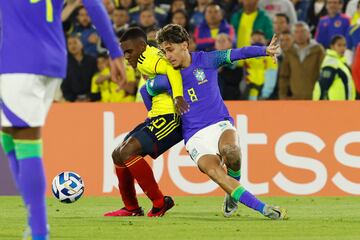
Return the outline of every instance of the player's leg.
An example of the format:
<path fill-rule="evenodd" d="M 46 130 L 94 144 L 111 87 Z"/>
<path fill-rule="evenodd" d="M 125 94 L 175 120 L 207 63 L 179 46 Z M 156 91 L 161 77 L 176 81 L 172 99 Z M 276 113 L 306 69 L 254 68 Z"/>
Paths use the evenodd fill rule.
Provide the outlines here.
<path fill-rule="evenodd" d="M 143 128 L 147 123 L 141 123 L 136 127 L 126 136 L 124 140 L 113 152 L 113 160 L 115 165 L 115 158 L 118 162 L 118 166 L 114 168 L 118 179 L 118 184 L 119 190 L 124 206 L 123 208 L 113 211 L 105 213 L 104 216 L 143 216 L 145 211 L 139 206 L 136 194 L 134 178 L 129 169 L 122 163 L 117 159 L 117 155 L 120 151 L 128 142 L 128 141 L 133 134 Z M 138 144 L 138 150 L 135 149 L 136 152 L 142 152 L 140 147 Z"/>
<path fill-rule="evenodd" d="M 28 222 L 31 229 L 32 239 L 46 239 L 48 234 L 45 197 L 46 183 L 42 158 L 42 151 L 41 128 L 44 124 L 47 113 L 50 106 L 57 87 L 60 83 L 60 79 L 48 78 L 43 76 L 24 74 L 7 74 L 2 76 L 1 81 L 2 111 L 1 116 L 2 120 L 3 132 L 13 139 L 17 168 L 11 168 L 17 179 L 20 192 L 26 205 L 28 213 Z"/>
<path fill-rule="evenodd" d="M 18 162 L 16 158 L 15 149 L 14 139 L 13 138 L 11 129 L 6 130 L 4 129 L 3 128 L 1 132 L 0 130 L 0 140 L 3 150 L 7 156 L 9 163 L 10 169 L 15 183 L 18 190 L 20 191 L 19 180 L 19 169 Z"/>
<path fill-rule="evenodd" d="M 143 151 L 142 146 L 154 146 L 152 141 L 142 130 L 133 136 L 129 138 L 125 144 L 118 148 L 113 152 L 113 158 L 116 168 L 120 168 L 125 166 L 131 173 L 137 181 L 140 186 L 146 195 L 150 198 L 153 203 L 154 207 L 162 207 L 164 204 L 164 196 L 160 190 L 158 185 L 156 181 L 151 168 L 142 156 Z M 142 145 L 140 141 L 144 142 Z"/>
<path fill-rule="evenodd" d="M 221 161 L 219 157 L 215 155 L 204 155 L 198 159 L 198 166 L 200 170 L 206 174 L 222 188 L 226 193 L 230 194 L 233 198 L 237 200 L 246 206 L 255 210 L 267 217 L 274 219 L 285 219 L 287 214 L 286 210 L 279 207 L 275 207 L 267 205 L 262 202 L 240 185 L 238 181 L 231 177 L 227 175 L 225 171 L 221 165 Z"/>
<path fill-rule="evenodd" d="M 227 174 L 238 181 L 240 181 L 241 173 L 240 169 L 241 167 L 241 154 L 239 145 L 238 136 L 234 128 L 229 124 L 229 128 L 222 133 L 219 140 L 219 152 L 225 165 L 227 169 Z M 238 207 L 238 201 L 234 200 L 230 194 L 226 194 L 224 199 L 223 208 L 223 215 L 226 217 L 230 217 L 234 213 L 235 213 Z"/>
<path fill-rule="evenodd" d="M 155 180 L 152 170 L 142 156 L 149 155 L 155 159 L 164 152 L 177 143 L 182 140 L 180 121 L 180 117 L 174 114 L 167 114 L 152 118 L 145 127 L 136 132 L 120 147 L 114 151 L 113 156 L 114 162 L 116 166 L 121 166 L 122 163 L 128 168 L 139 184 L 142 189 L 153 202 L 153 207 L 148 213 L 149 217 L 164 215 L 166 211 L 173 207 L 174 203 L 171 197 L 164 196 L 160 190 L 158 185 Z"/>

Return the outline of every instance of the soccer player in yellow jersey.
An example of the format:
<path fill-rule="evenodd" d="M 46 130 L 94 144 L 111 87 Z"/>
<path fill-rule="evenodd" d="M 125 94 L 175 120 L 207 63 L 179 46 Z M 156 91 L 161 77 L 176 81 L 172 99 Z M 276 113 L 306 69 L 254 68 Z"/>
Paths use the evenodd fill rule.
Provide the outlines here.
<path fill-rule="evenodd" d="M 181 124 L 179 115 L 187 111 L 189 107 L 183 97 L 182 78 L 179 70 L 174 69 L 171 64 L 163 56 L 162 52 L 158 49 L 147 44 L 147 38 L 145 33 L 139 28 L 130 28 L 124 33 L 120 39 L 121 46 L 127 60 L 132 66 L 140 71 L 145 79 L 151 78 L 158 74 L 167 74 L 172 90 L 172 96 L 167 93 L 155 94 L 152 98 L 152 106 L 149 110 L 148 118 L 127 135 L 123 143 L 114 150 L 112 156 L 116 168 L 116 172 L 119 182 L 119 188 L 122 199 L 125 206 L 122 208 L 113 212 L 105 213 L 105 216 L 144 216 L 143 210 L 138 204 L 134 183 L 135 178 L 146 195 L 152 200 L 153 206 L 146 216 L 152 217 L 163 216 L 165 212 L 174 206 L 174 202 L 171 197 L 163 195 L 156 182 L 151 168 L 143 157 L 148 155 L 155 159 L 164 152 L 183 139 L 181 131 Z M 154 82 L 147 81 L 147 85 Z"/>

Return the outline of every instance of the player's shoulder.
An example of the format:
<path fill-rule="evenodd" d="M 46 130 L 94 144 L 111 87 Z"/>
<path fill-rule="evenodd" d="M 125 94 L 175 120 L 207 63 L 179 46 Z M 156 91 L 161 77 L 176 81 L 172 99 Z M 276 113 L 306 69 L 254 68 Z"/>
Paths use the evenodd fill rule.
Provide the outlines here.
<path fill-rule="evenodd" d="M 159 49 L 155 47 L 147 45 L 146 49 L 140 56 L 139 60 L 146 62 L 150 61 L 152 62 L 156 62 L 160 59 L 165 59 L 164 56 L 163 52 Z"/>
<path fill-rule="evenodd" d="M 145 63 L 143 62 L 154 61 L 155 61 L 159 59 L 160 57 L 159 52 L 161 52 L 160 50 L 154 47 L 147 45 L 147 46 L 144 52 L 141 53 L 138 60 L 138 63 L 143 64 Z"/>
<path fill-rule="evenodd" d="M 196 51 L 198 52 L 193 52 L 191 53 L 192 61 L 195 63 L 201 64 L 203 58 L 206 58 L 208 54 L 208 52 L 202 51 Z"/>

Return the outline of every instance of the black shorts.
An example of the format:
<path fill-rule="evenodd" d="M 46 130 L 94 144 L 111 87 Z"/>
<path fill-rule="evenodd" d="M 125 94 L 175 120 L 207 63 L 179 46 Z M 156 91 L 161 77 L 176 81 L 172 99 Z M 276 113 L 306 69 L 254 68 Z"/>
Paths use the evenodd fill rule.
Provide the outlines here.
<path fill-rule="evenodd" d="M 165 114 L 147 120 L 136 127 L 125 137 L 125 141 L 130 137 L 134 137 L 141 143 L 142 149 L 142 156 L 150 155 L 154 160 L 163 153 L 182 140 L 183 140 L 181 125 L 181 119 L 179 115 L 175 114 Z"/>

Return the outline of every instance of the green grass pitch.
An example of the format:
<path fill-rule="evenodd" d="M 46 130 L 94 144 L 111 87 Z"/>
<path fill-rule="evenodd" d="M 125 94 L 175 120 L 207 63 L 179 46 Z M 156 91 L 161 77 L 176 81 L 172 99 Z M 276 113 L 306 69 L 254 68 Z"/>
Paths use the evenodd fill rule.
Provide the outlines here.
<path fill-rule="evenodd" d="M 136 239 L 146 240 L 159 239 L 163 240 L 192 239 L 196 240 L 221 239 L 251 240 L 264 239 L 301 239 L 305 240 L 314 239 L 340 240 L 353 239 L 360 239 L 360 197 L 259 197 L 266 202 L 280 205 L 288 208 L 290 220 L 284 221 L 275 221 L 264 218 L 258 213 L 240 206 L 238 212 L 231 218 L 224 218 L 221 213 L 222 197 L 197 197 L 175 197 L 176 206 L 162 218 L 135 217 L 119 218 L 102 217 L 103 212 L 116 209 L 121 206 L 120 199 L 113 197 L 84 197 L 75 203 L 66 205 L 58 202 L 51 196 L 48 200 L 48 211 L 51 228 L 51 239 L 66 240 L 121 239 L 125 240 Z M 20 197 L 0 197 L 0 240 L 20 239 L 25 225 L 25 212 Z M 140 198 L 140 202 L 146 212 L 150 207 L 150 202 L 145 198 Z"/>

